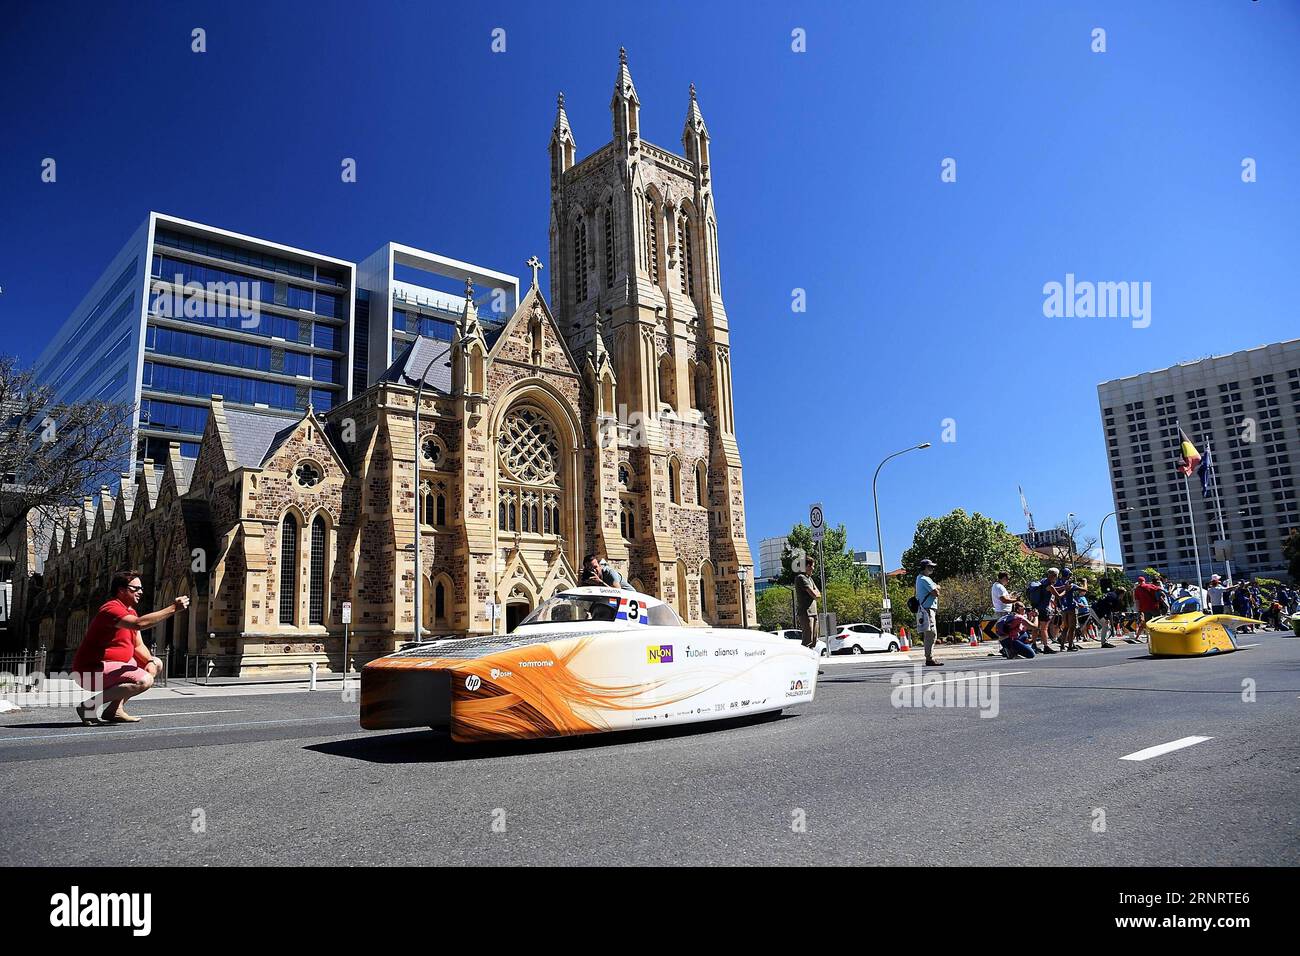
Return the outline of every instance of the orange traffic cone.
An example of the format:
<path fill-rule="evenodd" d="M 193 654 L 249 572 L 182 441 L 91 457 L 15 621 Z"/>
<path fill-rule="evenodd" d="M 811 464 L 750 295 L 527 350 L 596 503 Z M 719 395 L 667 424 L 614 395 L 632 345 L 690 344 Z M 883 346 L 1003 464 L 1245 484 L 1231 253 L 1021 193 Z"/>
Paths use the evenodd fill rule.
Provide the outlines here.
<path fill-rule="evenodd" d="M 976 634 L 975 628 L 971 627 L 969 633 L 969 642 L 971 647 L 978 647 L 980 642 Z"/>
<path fill-rule="evenodd" d="M 901 627 L 899 635 L 900 643 L 900 652 L 906 652 L 910 651 L 910 645 L 905 627 Z"/>

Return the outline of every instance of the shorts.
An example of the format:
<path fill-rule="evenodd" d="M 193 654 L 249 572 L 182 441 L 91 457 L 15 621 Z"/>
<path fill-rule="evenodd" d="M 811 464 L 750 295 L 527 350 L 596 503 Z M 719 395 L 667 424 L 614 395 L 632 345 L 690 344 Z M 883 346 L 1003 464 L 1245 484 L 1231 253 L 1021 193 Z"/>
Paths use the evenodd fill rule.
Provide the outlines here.
<path fill-rule="evenodd" d="M 147 670 L 140 667 L 134 660 L 127 662 L 105 662 L 104 673 L 105 689 L 110 689 L 124 683 L 140 683 L 152 678 Z"/>

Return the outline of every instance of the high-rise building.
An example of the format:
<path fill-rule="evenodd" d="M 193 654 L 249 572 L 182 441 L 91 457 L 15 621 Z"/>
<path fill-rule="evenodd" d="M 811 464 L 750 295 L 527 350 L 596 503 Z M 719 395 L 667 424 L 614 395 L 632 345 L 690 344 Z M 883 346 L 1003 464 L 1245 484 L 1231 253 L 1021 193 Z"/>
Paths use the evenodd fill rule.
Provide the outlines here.
<path fill-rule="evenodd" d="M 353 394 L 358 394 L 380 378 L 406 346 L 419 335 L 450 342 L 464 311 L 466 282 L 473 283 L 480 322 L 490 327 L 502 325 L 514 313 L 519 297 L 517 277 L 401 244 L 387 243 L 357 265 L 357 305 L 353 344 Z"/>
<path fill-rule="evenodd" d="M 1282 548 L 1288 533 L 1300 526 L 1300 511 L 1295 490 L 1294 463 L 1300 463 L 1300 340 L 1290 340 L 1105 382 L 1097 386 L 1124 563 L 1130 577 L 1151 566 L 1176 578 L 1195 578 L 1196 566 L 1188 510 L 1188 491 L 1197 534 L 1202 577 L 1224 572 L 1224 557 L 1231 559 L 1233 576 L 1287 577 Z M 1222 536 L 1214 495 L 1203 497 L 1200 479 L 1194 474 L 1186 486 L 1174 466 L 1179 454 L 1179 424 L 1203 456 L 1212 452 L 1222 509 Z"/>
<path fill-rule="evenodd" d="M 179 439 L 183 455 L 194 457 L 206 422 L 209 397 L 218 393 L 234 406 L 295 420 L 308 405 L 326 411 L 350 395 L 349 347 L 354 301 L 354 267 L 350 262 L 152 211 L 49 343 L 35 366 L 40 381 L 53 387 L 56 402 L 96 399 L 136 404 L 138 432 L 134 460 L 166 458 L 168 442 Z"/>
<path fill-rule="evenodd" d="M 182 457 L 194 458 L 206 422 L 208 401 L 216 393 L 228 406 L 294 422 L 308 406 L 324 412 L 360 393 L 380 376 L 416 334 L 449 340 L 463 310 L 465 281 L 475 283 L 484 323 L 504 322 L 518 305 L 518 280 L 513 276 L 400 244 L 387 243 L 360 264 L 152 211 L 55 335 L 36 364 L 39 380 L 53 387 L 55 401 L 68 402 L 95 398 L 137 405 L 138 438 L 127 470 L 147 458 L 161 463 L 171 441 L 179 441 Z"/>

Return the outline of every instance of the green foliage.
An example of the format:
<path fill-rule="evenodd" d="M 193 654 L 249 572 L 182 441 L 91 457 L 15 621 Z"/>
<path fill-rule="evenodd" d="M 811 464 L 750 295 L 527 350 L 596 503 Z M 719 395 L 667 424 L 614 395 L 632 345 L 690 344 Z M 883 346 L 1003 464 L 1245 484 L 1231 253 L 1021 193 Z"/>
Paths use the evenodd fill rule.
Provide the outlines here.
<path fill-rule="evenodd" d="M 1288 536 L 1283 547 L 1283 554 L 1288 562 L 1288 571 L 1292 582 L 1300 583 L 1300 531 L 1293 529 Z"/>
<path fill-rule="evenodd" d="M 932 575 L 937 582 L 958 576 L 969 575 L 983 580 L 987 589 L 1001 570 L 1009 570 L 1014 589 L 1022 583 L 1043 576 L 1043 563 L 1037 556 L 1024 554 L 1019 539 L 1009 533 L 1003 523 L 994 521 L 978 513 L 968 515 L 960 508 L 940 518 L 928 517 L 918 522 L 912 546 L 904 552 L 902 562 L 911 580 L 919 573 L 920 561 L 925 558 L 933 559 L 938 566 Z"/>
<path fill-rule="evenodd" d="M 826 527 L 823 544 L 827 586 L 833 581 L 852 581 L 854 573 L 852 555 L 847 552 L 847 530 L 841 523 L 837 528 Z M 818 550 L 812 539 L 812 532 L 809 526 L 797 523 L 791 530 L 788 536 L 787 546 L 782 555 L 782 573 L 778 580 L 780 584 L 793 585 L 794 575 L 791 570 L 791 561 L 793 550 L 802 548 L 816 563 Z M 820 575 L 820 564 L 815 571 Z"/>
<path fill-rule="evenodd" d="M 756 597 L 756 611 L 760 628 L 768 631 L 792 627 L 793 623 L 792 592 L 790 588 L 780 585 L 774 585 L 767 588 Z"/>

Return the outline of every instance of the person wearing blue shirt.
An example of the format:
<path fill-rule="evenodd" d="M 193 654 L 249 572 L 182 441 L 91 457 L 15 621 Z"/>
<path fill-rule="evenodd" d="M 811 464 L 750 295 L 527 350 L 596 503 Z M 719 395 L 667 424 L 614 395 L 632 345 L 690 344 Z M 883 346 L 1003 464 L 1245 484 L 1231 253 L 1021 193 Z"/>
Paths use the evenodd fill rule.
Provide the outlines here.
<path fill-rule="evenodd" d="M 1064 568 L 1061 573 L 1061 584 L 1059 589 L 1058 608 L 1062 615 L 1062 632 L 1060 641 L 1067 651 L 1076 651 L 1080 649 L 1076 642 L 1078 631 L 1078 607 L 1079 595 L 1087 591 L 1086 581 L 1080 584 L 1073 580 L 1071 568 Z"/>
<path fill-rule="evenodd" d="M 920 573 L 915 580 L 915 599 L 917 603 L 917 628 L 923 638 L 926 666 L 942 666 L 942 662 L 935 660 L 933 656 L 933 649 L 937 636 L 937 608 L 941 587 L 929 576 L 937 566 L 933 560 L 925 559 L 920 564 Z"/>

